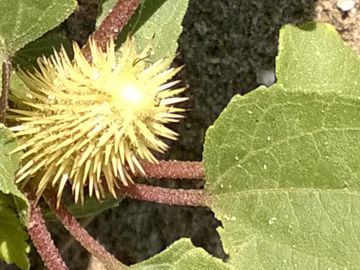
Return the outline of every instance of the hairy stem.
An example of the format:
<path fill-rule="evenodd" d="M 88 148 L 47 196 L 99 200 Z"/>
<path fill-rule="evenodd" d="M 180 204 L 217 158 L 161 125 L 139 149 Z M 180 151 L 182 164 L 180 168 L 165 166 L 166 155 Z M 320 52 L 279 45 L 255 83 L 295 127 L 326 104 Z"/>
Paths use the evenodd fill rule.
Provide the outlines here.
<path fill-rule="evenodd" d="M 2 93 L 0 99 L 0 122 L 3 123 L 4 123 L 6 110 L 8 106 L 8 96 L 10 84 L 11 64 L 10 60 L 6 59 L 2 64 Z"/>
<path fill-rule="evenodd" d="M 140 184 L 136 184 L 129 186 L 120 188 L 120 193 L 124 194 L 130 198 L 140 200 L 153 202 L 166 204 L 170 205 L 193 206 L 207 206 L 207 197 L 204 190 L 197 190 L 191 189 L 187 190 L 181 189 L 172 189 Z"/>
<path fill-rule="evenodd" d="M 84 229 L 70 212 L 61 203 L 57 209 L 56 204 L 56 196 L 51 193 L 44 193 L 44 197 L 48 204 L 59 220 L 63 225 L 69 232 L 83 247 L 100 261 L 104 266 L 108 270 L 115 270 L 128 269 L 128 267 L 120 262 L 101 245 L 94 239 L 90 236 L 88 232 Z"/>
<path fill-rule="evenodd" d="M 141 164 L 146 174 L 146 177 L 168 179 L 188 179 L 199 180 L 204 179 L 205 175 L 204 174 L 204 170 L 202 162 L 177 161 L 173 160 L 174 161 L 161 161 L 157 164 L 152 164 L 148 162 L 142 162 Z"/>
<path fill-rule="evenodd" d="M 124 194 L 130 198 L 140 200 L 166 204 L 171 205 L 196 206 L 207 206 L 208 199 L 204 190 L 197 190 L 191 189 L 187 190 L 179 189 L 172 189 L 140 184 L 136 184 L 125 187 L 124 185 L 120 189 L 120 193 Z M 173 160 L 174 161 L 161 161 L 157 164 L 152 164 L 148 162 L 142 162 L 141 164 L 147 177 L 162 179 L 185 179 L 200 180 L 205 177 L 204 170 L 202 162 L 177 161 Z"/>
<path fill-rule="evenodd" d="M 76 240 L 70 235 L 69 235 L 67 240 L 65 241 L 64 242 L 62 246 L 59 246 L 59 251 L 61 255 L 64 255 Z M 93 221 L 94 217 L 95 216 L 90 216 L 92 217 L 87 218 L 83 221 L 80 223 L 83 228 L 85 228 Z"/>
<path fill-rule="evenodd" d="M 111 38 L 116 39 L 117 35 L 118 35 L 134 13 L 140 3 L 140 0 L 119 0 L 114 6 L 111 11 L 108 15 L 102 22 L 99 27 L 92 35 L 97 44 L 105 50 L 107 41 Z M 87 44 L 81 49 L 86 57 L 89 61 L 91 57 L 89 48 L 89 44 Z"/>
<path fill-rule="evenodd" d="M 37 251 L 45 265 L 47 269 L 54 270 L 67 270 L 68 268 L 65 263 L 61 257 L 57 248 L 54 243 L 48 230 L 47 229 L 40 207 L 36 205 L 35 200 L 28 195 L 30 203 L 30 211 L 29 222 L 27 228 L 28 233 Z"/>

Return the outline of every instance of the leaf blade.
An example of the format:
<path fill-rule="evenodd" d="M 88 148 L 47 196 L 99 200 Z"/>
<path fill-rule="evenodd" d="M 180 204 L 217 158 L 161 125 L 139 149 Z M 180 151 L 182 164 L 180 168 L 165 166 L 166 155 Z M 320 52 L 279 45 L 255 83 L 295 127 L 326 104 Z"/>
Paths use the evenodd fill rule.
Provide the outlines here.
<path fill-rule="evenodd" d="M 28 1 L 24 0 L 19 0 L 15 1 L 0 1 L 0 10 L 4 11 L 3 16 L 0 17 L 0 37 L 2 50 L 4 50 L 6 54 L 12 56 L 17 51 L 28 43 L 38 38 L 45 33 L 58 25 L 70 15 L 74 10 L 76 6 L 76 1 L 74 0 L 57 1 L 53 0 L 49 1 L 45 0 Z"/>
<path fill-rule="evenodd" d="M 324 25 L 320 25 L 312 30 L 289 26 L 284 28 L 277 61 L 278 83 L 269 88 L 262 87 L 243 97 L 235 96 L 213 125 L 207 131 L 204 149 L 205 170 L 211 205 L 217 216 L 223 223 L 225 229 L 219 229 L 224 246 L 230 257 L 228 263 L 237 269 L 313 269 L 314 265 L 321 269 L 355 269 L 360 262 L 359 243 L 357 236 L 360 232 L 360 214 L 358 210 L 360 199 L 360 169 L 359 165 L 360 109 L 359 89 L 353 85 L 353 73 L 341 72 L 343 77 L 339 78 L 339 70 L 360 70 L 359 58 L 343 44 L 339 42 L 339 38 Z M 330 57 L 339 57 L 348 60 L 340 62 Z M 324 40 L 336 45 L 323 45 Z M 305 44 L 309 44 L 310 50 L 303 48 Z M 316 43 L 316 51 L 311 42 Z"/>

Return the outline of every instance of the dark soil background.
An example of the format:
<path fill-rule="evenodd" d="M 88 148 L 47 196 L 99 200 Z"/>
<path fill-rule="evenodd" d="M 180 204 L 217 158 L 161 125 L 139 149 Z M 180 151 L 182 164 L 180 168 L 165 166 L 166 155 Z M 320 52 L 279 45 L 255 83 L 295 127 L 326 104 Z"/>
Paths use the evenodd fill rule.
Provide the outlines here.
<path fill-rule="evenodd" d="M 191 98 L 187 105 L 191 109 L 184 120 L 176 127 L 180 135 L 180 139 L 172 144 L 171 149 L 164 158 L 183 160 L 201 160 L 205 132 L 225 107 L 233 95 L 239 93 L 244 94 L 262 84 L 271 84 L 274 79 L 275 57 L 277 53 L 277 41 L 279 28 L 286 23 L 301 23 L 315 19 L 332 23 L 355 50 L 359 50 L 359 3 L 349 12 L 340 11 L 337 5 L 339 1 L 289 0 L 190 0 L 190 4 L 183 23 L 184 29 L 179 41 L 178 57 L 175 61 L 176 65 L 186 64 L 179 77 L 189 87 L 187 93 Z M 174 207 L 125 199 L 115 208 L 104 212 L 95 218 L 82 221 L 90 233 L 121 261 L 127 264 L 132 264 L 145 259 L 159 252 L 176 240 L 183 237 L 190 237 L 195 245 L 202 247 L 215 256 L 226 259 L 216 228 L 220 223 L 209 208 Z M 72 39 L 83 44 L 93 30 L 100 0 L 79 0 L 79 8 L 60 28 Z M 50 223 L 56 241 L 70 269 L 102 269 L 91 259 L 86 251 L 69 237 L 68 233 L 57 224 Z M 32 269 L 42 269 L 43 266 L 32 249 Z M 188 188 L 195 186 L 188 182 L 184 184 L 175 181 L 166 183 L 167 186 Z M 152 184 L 165 185 L 162 181 L 151 181 Z M 195 187 L 201 187 L 203 182 Z"/>

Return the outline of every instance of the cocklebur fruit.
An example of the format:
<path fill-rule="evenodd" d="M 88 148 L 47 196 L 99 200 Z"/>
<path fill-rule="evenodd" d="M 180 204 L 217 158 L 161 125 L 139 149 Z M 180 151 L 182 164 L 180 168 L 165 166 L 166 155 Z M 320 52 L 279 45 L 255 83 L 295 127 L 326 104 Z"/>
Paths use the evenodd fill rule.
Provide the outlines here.
<path fill-rule="evenodd" d="M 104 52 L 96 44 L 94 40 L 89 40 L 92 61 L 88 62 L 77 44 L 73 45 L 74 57 L 71 61 L 63 48 L 48 58 L 44 57 L 38 59 L 38 69 L 33 73 L 19 70 L 19 76 L 28 88 L 27 98 L 22 100 L 22 108 L 12 108 L 10 117 L 18 123 L 11 128 L 19 139 L 21 145 L 12 152 L 24 151 L 22 157 L 23 165 L 16 175 L 18 183 L 37 182 L 37 200 L 41 197 L 45 189 L 50 185 L 57 188 L 57 200 L 60 201 L 66 183 L 71 183 L 76 202 L 84 200 L 84 189 L 87 188 L 90 196 L 94 194 L 99 199 L 105 197 L 107 190 L 115 197 L 117 187 L 132 183 L 132 175 L 136 173 L 144 173 L 139 159 L 154 163 L 158 161 L 152 152 L 164 152 L 168 148 L 161 138 L 177 139 L 177 134 L 164 125 L 175 122 L 184 117 L 180 114 L 185 110 L 172 106 L 187 99 L 175 96 L 185 91 L 184 87 L 172 89 L 179 81 L 169 81 L 181 68 L 168 68 L 172 59 L 163 59 L 151 64 L 145 61 L 149 52 L 148 48 L 138 54 L 133 40 L 129 37 L 116 54 L 113 40 L 109 41 Z"/>

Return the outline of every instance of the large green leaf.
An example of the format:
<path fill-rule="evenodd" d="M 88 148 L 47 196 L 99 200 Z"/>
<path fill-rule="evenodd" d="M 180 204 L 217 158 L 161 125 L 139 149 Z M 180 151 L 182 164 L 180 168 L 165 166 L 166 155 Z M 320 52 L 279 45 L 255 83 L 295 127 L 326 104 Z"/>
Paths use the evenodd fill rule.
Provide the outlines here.
<path fill-rule="evenodd" d="M 120 44 L 129 34 L 134 35 L 139 52 L 150 45 L 153 47 L 153 55 L 151 55 L 152 60 L 157 60 L 164 57 L 174 58 L 178 45 L 177 41 L 182 31 L 182 21 L 188 6 L 189 0 L 141 0 L 140 6 L 135 14 L 121 33 L 117 43 Z M 117 1 L 111 0 L 106 0 L 102 7 L 102 11 L 97 21 L 98 27 L 106 16 Z"/>
<path fill-rule="evenodd" d="M 321 24 L 310 24 L 300 28 L 285 26 L 280 33 L 279 55 L 277 59 L 277 84 L 269 88 L 262 87 L 243 97 L 235 96 L 213 125 L 207 131 L 204 149 L 204 159 L 210 203 L 218 218 L 223 222 L 224 228 L 219 230 L 224 247 L 230 256 L 228 263 L 238 269 L 358 269 L 360 262 L 360 169 L 360 90 L 356 85 L 359 77 L 360 62 L 356 55 L 341 42 L 330 26 Z"/>
<path fill-rule="evenodd" d="M 0 17 L 0 51 L 4 51 L 7 55 L 12 56 L 17 51 L 28 43 L 38 38 L 48 31 L 54 28 L 67 18 L 74 10 L 76 6 L 76 0 L 64 0 L 60 1 L 56 0 L 13 0 L 11 1 L 0 1 L 0 9 L 3 13 Z"/>
<path fill-rule="evenodd" d="M 207 253 L 203 249 L 194 247 L 189 239 L 181 239 L 173 244 L 167 249 L 161 253 L 141 263 L 133 265 L 129 268 L 132 270 L 178 270 L 176 269 L 183 270 L 189 269 L 190 270 L 194 269 L 199 270 L 229 270 L 233 269 L 231 266 L 224 263 L 220 260 L 211 256 Z"/>
<path fill-rule="evenodd" d="M 2 153 L 0 157 L 0 259 L 1 259 L 8 263 L 14 263 L 22 269 L 27 269 L 29 266 L 27 255 L 29 248 L 26 242 L 27 236 L 23 226 L 26 224 L 27 218 L 28 203 L 25 197 L 18 189 L 14 182 L 15 173 L 19 165 L 19 155 L 9 155 L 8 153 L 15 148 L 17 144 L 10 131 L 5 126 L 0 126 L 0 152 Z"/>

